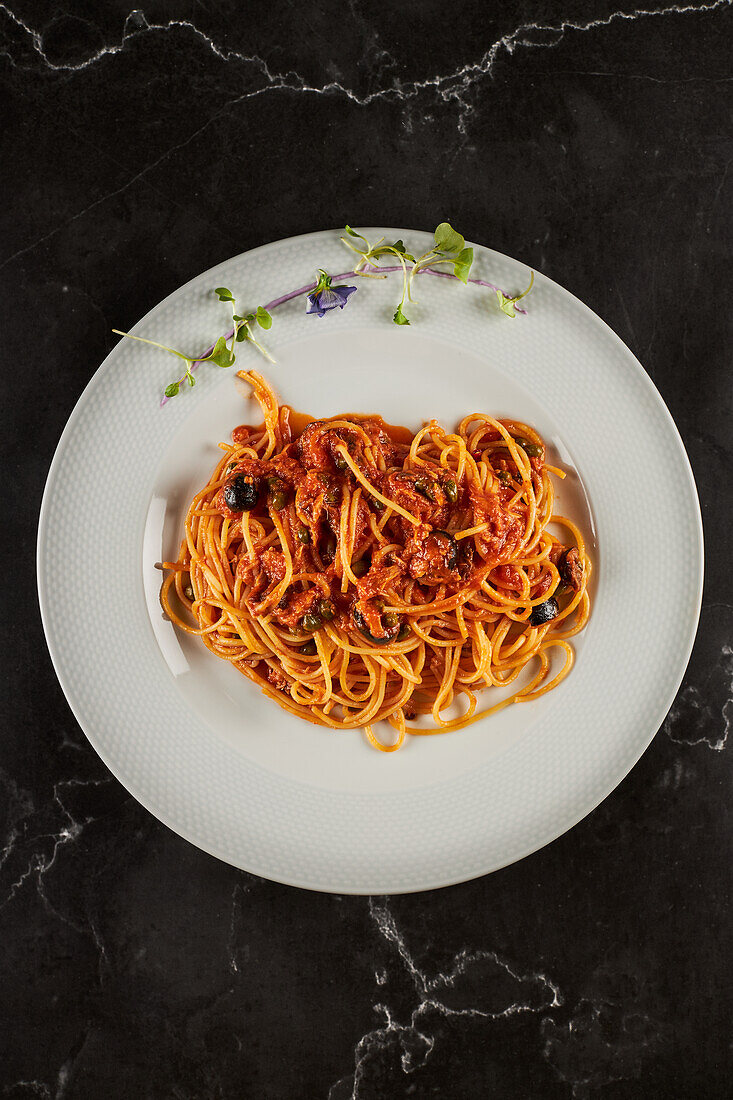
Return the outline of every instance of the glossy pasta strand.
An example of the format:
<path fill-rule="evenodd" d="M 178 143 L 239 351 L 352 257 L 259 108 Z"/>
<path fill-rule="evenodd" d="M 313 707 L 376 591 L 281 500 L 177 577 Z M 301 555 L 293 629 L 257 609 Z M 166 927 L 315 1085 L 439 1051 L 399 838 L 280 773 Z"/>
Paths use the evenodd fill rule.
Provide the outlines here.
<path fill-rule="evenodd" d="M 568 640 L 584 627 L 591 611 L 588 584 L 592 567 L 582 535 L 574 521 L 554 514 L 553 478 L 564 472 L 544 464 L 544 443 L 531 426 L 478 413 L 467 416 L 452 434 L 432 420 L 413 436 L 391 436 L 378 418 L 346 415 L 311 423 L 294 435 L 291 413 L 257 371 L 241 373 L 262 409 L 263 425 L 236 431 L 206 485 L 191 501 L 177 562 L 166 562 L 160 602 L 171 620 L 237 669 L 290 714 L 331 729 L 364 729 L 368 742 L 383 753 L 397 751 L 410 734 L 427 735 L 460 729 L 513 703 L 533 701 L 554 688 L 570 673 L 575 656 Z M 225 489 L 240 474 L 261 487 L 258 507 L 234 513 L 226 504 Z M 482 690 L 511 692 L 482 710 L 477 705 Z M 387 741 L 374 731 L 379 722 L 389 722 L 397 736 Z M 551 524 L 569 532 L 569 548 L 551 534 Z M 274 477 L 281 500 L 264 493 Z M 460 702 L 463 714 L 452 718 L 450 708 Z"/>

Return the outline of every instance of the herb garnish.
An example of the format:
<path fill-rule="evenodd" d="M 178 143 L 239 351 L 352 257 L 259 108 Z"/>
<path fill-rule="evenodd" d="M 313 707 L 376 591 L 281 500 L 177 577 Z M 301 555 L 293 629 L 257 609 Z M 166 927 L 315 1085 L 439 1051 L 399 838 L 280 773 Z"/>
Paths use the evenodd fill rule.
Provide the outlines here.
<path fill-rule="evenodd" d="M 392 319 L 398 326 L 410 326 L 410 321 L 405 312 L 405 302 L 413 302 L 412 289 L 415 278 L 422 274 L 447 278 L 490 289 L 496 294 L 499 307 L 505 315 L 512 318 L 527 311 L 516 304 L 529 294 L 534 282 L 534 271 L 526 290 L 517 295 L 509 295 L 490 282 L 469 277 L 474 257 L 473 249 L 466 245 L 464 237 L 445 221 L 436 226 L 432 248 L 417 258 L 409 251 L 401 239 L 388 244 L 382 237 L 375 244 L 346 224 L 341 241 L 360 258 L 352 270 L 333 276 L 320 268 L 315 282 L 283 295 L 247 314 L 238 314 L 235 297 L 227 287 L 217 287 L 214 292 L 220 301 L 231 305 L 233 328 L 201 355 L 193 357 L 158 342 L 113 329 L 115 333 L 162 349 L 182 360 L 187 365 L 184 374 L 165 388 L 162 404 L 178 394 L 182 384 L 195 385 L 193 374 L 200 363 L 211 362 L 223 368 L 231 367 L 236 360 L 235 343 L 250 342 L 271 362 L 275 361 L 253 334 L 254 325 L 268 331 L 272 324 L 271 311 L 299 296 L 307 295 L 306 312 L 322 317 L 331 310 L 344 308 L 357 287 L 340 284 L 333 287 L 332 281 L 353 277 L 385 279 L 392 272 L 400 271 L 402 276 L 402 295 Z M 379 262 L 393 257 L 397 264 Z"/>

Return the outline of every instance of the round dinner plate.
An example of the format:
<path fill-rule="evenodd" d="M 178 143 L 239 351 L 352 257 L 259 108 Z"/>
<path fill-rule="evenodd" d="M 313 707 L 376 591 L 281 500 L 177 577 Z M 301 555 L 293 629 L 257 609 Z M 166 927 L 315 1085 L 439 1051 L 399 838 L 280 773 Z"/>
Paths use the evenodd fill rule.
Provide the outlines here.
<path fill-rule="evenodd" d="M 670 413 L 638 361 L 615 334 L 579 300 L 540 274 L 526 303 L 527 315 L 507 318 L 489 289 L 421 275 L 407 328 L 391 321 L 401 290 L 398 274 L 382 280 L 348 280 L 359 288 L 346 307 L 320 318 L 305 313 L 303 296 L 278 308 L 263 339 L 277 363 L 268 364 L 250 344 L 238 344 L 237 368 L 263 372 L 287 404 L 316 416 L 372 411 L 415 430 L 433 416 L 450 429 L 467 413 L 484 411 L 525 421 L 538 429 L 567 473 L 557 506 L 581 525 L 594 561 L 591 622 L 575 640 L 576 666 L 557 689 L 533 702 L 514 705 L 459 732 L 411 738 L 394 754 L 376 753 L 359 730 L 333 732 L 286 714 L 232 667 L 166 621 L 158 601 L 161 560 L 176 558 L 188 501 L 205 482 L 233 426 L 258 420 L 258 410 L 235 381 L 234 372 L 203 363 L 195 386 L 160 408 L 161 389 L 178 374 L 179 361 L 146 344 L 122 339 L 92 378 L 69 419 L 50 469 L 39 520 L 38 575 L 40 606 L 52 660 L 74 715 L 106 765 L 142 805 L 191 843 L 247 871 L 289 884 L 340 893 L 395 893 L 448 885 L 492 871 L 540 848 L 584 817 L 619 783 L 651 741 L 674 698 L 691 652 L 701 601 L 703 549 L 699 506 L 689 463 Z M 200 353 L 227 329 L 228 312 L 211 291 L 226 284 L 247 310 L 312 281 L 317 268 L 344 272 L 354 258 L 332 230 L 276 242 L 232 259 L 192 280 L 151 311 L 132 332 L 173 347 Z M 471 274 L 515 294 L 527 286 L 529 270 L 514 260 L 479 246 Z M 432 236 L 406 230 L 373 229 L 366 237 L 400 238 L 416 253 L 428 250 Z M 480 706 L 496 700 L 485 691 Z"/>

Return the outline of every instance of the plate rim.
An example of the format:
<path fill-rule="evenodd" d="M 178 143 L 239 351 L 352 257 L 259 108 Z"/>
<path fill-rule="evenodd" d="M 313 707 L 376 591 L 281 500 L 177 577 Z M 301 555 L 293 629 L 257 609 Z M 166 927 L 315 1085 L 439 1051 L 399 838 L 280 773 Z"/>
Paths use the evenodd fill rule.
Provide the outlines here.
<path fill-rule="evenodd" d="M 650 732 L 640 739 L 638 750 L 608 779 L 601 784 L 601 795 L 592 794 L 585 800 L 582 809 L 558 829 L 551 828 L 538 843 L 532 843 L 498 863 L 467 877 L 462 872 L 454 877 L 442 875 L 426 879 L 424 884 L 413 886 L 392 885 L 378 891 L 380 895 L 424 892 L 472 881 L 524 859 L 552 843 L 569 831 L 601 805 L 638 763 L 659 731 L 676 697 L 685 675 L 699 627 L 705 572 L 704 532 L 698 491 L 691 462 L 679 429 L 661 393 L 639 359 L 609 324 L 577 296 L 549 276 L 544 276 L 555 291 L 559 291 L 604 330 L 605 335 L 625 352 L 638 377 L 661 411 L 674 440 L 690 492 L 691 517 L 694 521 L 695 546 L 699 567 L 696 572 L 694 611 L 690 619 L 678 676 L 655 711 L 656 717 Z M 106 367 L 120 345 L 120 340 L 106 355 L 89 379 L 76 400 L 56 445 L 47 473 L 39 511 L 35 556 L 38 602 L 46 645 L 56 677 L 75 720 L 92 747 L 116 781 L 154 817 L 193 846 L 237 869 L 290 887 L 340 895 L 373 896 L 378 892 L 337 884 L 316 884 L 304 877 L 279 875 L 257 866 L 257 861 L 237 863 L 217 849 L 217 845 L 194 836 L 186 823 L 172 825 L 167 813 L 152 807 L 147 796 L 139 794 L 135 783 L 120 780 L 91 724 L 84 720 L 79 701 L 62 670 L 56 642 L 52 638 L 49 623 L 47 581 L 42 566 L 51 491 L 61 463 L 66 442 L 72 434 L 98 376 Z M 245 257 L 251 258 L 275 246 L 324 238 L 341 233 L 340 229 L 323 229 L 269 241 L 223 260 L 196 274 L 153 305 L 131 328 L 131 334 L 143 327 L 150 316 L 207 274 Z M 406 234 L 425 234 L 425 230 L 380 226 L 378 232 Z M 488 246 L 473 245 L 511 263 L 528 264 Z M 367 234 L 376 227 L 364 227 Z"/>

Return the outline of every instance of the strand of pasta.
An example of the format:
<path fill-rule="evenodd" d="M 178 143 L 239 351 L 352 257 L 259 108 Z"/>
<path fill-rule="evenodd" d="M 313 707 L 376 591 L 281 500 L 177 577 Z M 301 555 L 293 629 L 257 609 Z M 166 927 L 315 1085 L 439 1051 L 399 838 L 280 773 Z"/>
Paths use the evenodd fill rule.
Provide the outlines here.
<path fill-rule="evenodd" d="M 230 469 L 247 459 L 269 460 L 293 435 L 272 388 L 254 370 L 238 375 L 250 384 L 263 412 L 263 427 L 246 434 L 246 444 L 221 445 L 223 453 L 209 482 L 191 501 L 178 561 L 162 563 L 169 571 L 161 587 L 161 605 L 174 623 L 229 661 L 288 712 L 327 728 L 364 728 L 369 742 L 386 753 L 401 747 L 408 732 L 421 735 L 462 728 L 515 702 L 531 701 L 554 689 L 572 669 L 574 653 L 567 640 L 584 627 L 591 609 L 587 586 L 592 567 L 581 533 L 572 521 L 553 514 L 554 490 L 550 474 L 565 476 L 553 466 L 534 470 L 523 446 L 515 437 L 541 445 L 541 437 L 528 425 L 475 413 L 463 420 L 456 433 L 446 433 L 434 420 L 425 425 L 402 451 L 405 469 L 446 470 L 462 485 L 476 484 L 486 494 L 499 491 L 491 456 L 501 450 L 514 463 L 520 482 L 504 510 L 522 523 L 522 533 L 501 562 L 514 568 L 500 582 L 492 579 L 492 563 L 480 564 L 471 588 L 450 593 L 442 582 L 428 589 L 407 578 L 401 597 L 396 587 L 400 569 L 388 566 L 382 586 L 385 611 L 403 615 L 409 631 L 403 639 L 376 646 L 352 628 L 326 621 L 316 632 L 283 627 L 271 616 L 289 590 L 306 592 L 313 585 L 328 599 L 330 587 L 322 573 L 302 568 L 296 528 L 304 519 L 293 502 L 281 513 L 272 510 L 261 519 L 246 511 L 235 519 L 219 510 L 215 502 Z M 334 568 L 342 595 L 359 585 L 351 563 L 368 552 L 376 565 L 402 549 L 390 536 L 391 518 L 399 516 L 416 526 L 420 521 L 398 502 L 383 495 L 343 443 L 334 448 L 357 483 L 355 489 L 343 482 Z M 529 622 L 531 611 L 559 589 L 562 578 L 549 556 L 556 541 L 545 529 L 551 521 L 569 529 L 582 565 L 582 584 L 551 622 L 537 627 Z M 327 430 L 347 429 L 361 447 L 368 469 L 386 473 L 384 457 L 360 422 L 343 416 L 324 423 Z M 479 713 L 474 688 L 486 685 L 507 689 L 535 659 L 540 664 L 521 688 Z M 248 580 L 265 549 L 277 550 L 283 568 L 264 593 Z M 465 525 L 452 535 L 455 540 L 477 539 L 491 528 L 489 520 Z M 376 736 L 372 725 L 386 718 L 398 735 L 390 744 Z M 412 713 L 432 716 L 433 730 L 407 725 Z M 460 698 L 467 704 L 459 719 L 442 716 Z M 549 679 L 553 649 L 563 654 L 563 666 Z M 172 602 L 172 596 L 195 617 L 196 627 L 186 622 Z M 288 694 L 269 683 L 267 675 L 284 678 Z M 377 518 L 363 493 L 384 506 Z M 459 505 L 456 514 L 470 520 L 471 512 Z M 312 637 L 314 653 L 303 647 Z"/>

